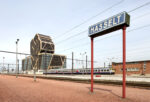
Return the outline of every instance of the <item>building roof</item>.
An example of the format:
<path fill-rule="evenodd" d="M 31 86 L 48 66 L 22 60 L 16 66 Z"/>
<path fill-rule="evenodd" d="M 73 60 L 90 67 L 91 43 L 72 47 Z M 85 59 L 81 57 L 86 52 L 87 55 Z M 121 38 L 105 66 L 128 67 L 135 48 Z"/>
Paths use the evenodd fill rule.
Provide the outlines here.
<path fill-rule="evenodd" d="M 142 60 L 138 61 L 130 61 L 126 62 L 126 64 L 133 63 L 146 62 L 150 62 L 150 60 Z M 111 62 L 114 64 L 122 64 L 122 62 Z"/>

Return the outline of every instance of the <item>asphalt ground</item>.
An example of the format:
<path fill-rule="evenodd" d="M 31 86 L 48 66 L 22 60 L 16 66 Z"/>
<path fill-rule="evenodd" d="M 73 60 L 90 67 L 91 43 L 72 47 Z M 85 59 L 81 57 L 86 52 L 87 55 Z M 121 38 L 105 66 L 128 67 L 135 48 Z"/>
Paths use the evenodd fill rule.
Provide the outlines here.
<path fill-rule="evenodd" d="M 34 83 L 33 78 L 23 77 L 19 77 L 17 78 L 14 76 L 0 75 L 0 102 L 150 102 L 150 90 L 144 89 L 135 88 L 129 87 L 126 88 L 126 97 L 124 100 L 122 97 L 122 87 L 118 86 L 105 85 L 95 84 L 94 87 L 94 93 L 91 93 L 90 90 L 90 84 L 82 83 L 78 83 L 67 81 L 52 80 L 42 79 L 37 79 L 36 83 L 35 81 Z"/>

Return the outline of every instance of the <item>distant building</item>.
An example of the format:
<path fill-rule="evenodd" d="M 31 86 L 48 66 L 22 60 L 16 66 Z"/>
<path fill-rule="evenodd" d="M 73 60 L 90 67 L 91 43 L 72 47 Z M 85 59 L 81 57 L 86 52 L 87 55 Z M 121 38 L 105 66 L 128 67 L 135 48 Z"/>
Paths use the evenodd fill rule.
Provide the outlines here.
<path fill-rule="evenodd" d="M 23 59 L 22 62 L 22 71 L 32 71 L 33 69 L 40 70 L 44 70 L 58 68 L 66 68 L 66 56 L 64 55 L 59 55 L 54 53 L 55 51 L 55 46 L 50 36 L 45 35 L 41 34 L 36 34 L 34 38 L 31 40 L 30 47 L 31 56 L 29 56 Z"/>
<path fill-rule="evenodd" d="M 31 56 L 29 56 L 24 59 L 22 59 L 22 71 L 24 71 L 29 70 L 27 71 L 32 70 L 32 63 Z"/>
<path fill-rule="evenodd" d="M 126 74 L 129 75 L 133 74 L 140 75 L 144 75 L 149 74 L 150 76 L 150 60 L 145 60 L 143 61 L 136 61 L 126 62 Z M 112 68 L 115 72 L 115 74 L 122 74 L 123 64 L 121 63 L 116 62 L 112 62 Z"/>

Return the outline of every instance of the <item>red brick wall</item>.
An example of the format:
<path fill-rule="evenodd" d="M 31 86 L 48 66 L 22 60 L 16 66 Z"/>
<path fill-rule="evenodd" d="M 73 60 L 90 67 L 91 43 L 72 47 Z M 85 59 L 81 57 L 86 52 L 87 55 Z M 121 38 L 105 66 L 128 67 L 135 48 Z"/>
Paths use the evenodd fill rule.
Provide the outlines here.
<path fill-rule="evenodd" d="M 130 74 L 128 75 L 133 74 L 150 74 L 150 61 L 146 62 L 146 68 L 145 72 L 143 68 L 145 67 L 143 67 L 144 63 L 144 62 L 130 63 L 126 63 L 126 68 L 139 68 L 139 71 L 126 71 L 126 74 Z M 112 63 L 112 67 L 115 71 L 115 74 L 122 74 L 122 69 L 121 71 L 122 67 L 122 64 L 116 64 Z"/>
<path fill-rule="evenodd" d="M 145 74 L 150 74 L 150 61 L 146 63 L 146 69 Z"/>

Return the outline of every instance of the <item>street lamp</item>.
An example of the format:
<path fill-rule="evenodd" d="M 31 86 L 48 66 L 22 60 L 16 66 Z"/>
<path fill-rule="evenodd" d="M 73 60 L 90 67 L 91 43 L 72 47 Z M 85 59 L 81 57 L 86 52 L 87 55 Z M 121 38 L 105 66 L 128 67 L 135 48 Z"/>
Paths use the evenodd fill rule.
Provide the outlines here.
<path fill-rule="evenodd" d="M 80 53 L 80 54 L 82 57 L 82 68 L 84 68 L 84 63 L 83 58 L 86 53 L 85 51 L 84 53 Z"/>
<path fill-rule="evenodd" d="M 16 78 L 18 78 L 18 71 L 19 73 L 18 64 L 18 45 L 19 39 L 17 39 L 16 44 Z"/>
<path fill-rule="evenodd" d="M 111 58 L 107 58 L 109 61 L 109 68 L 113 67 L 112 66 L 112 60 L 116 58 L 113 57 Z"/>

